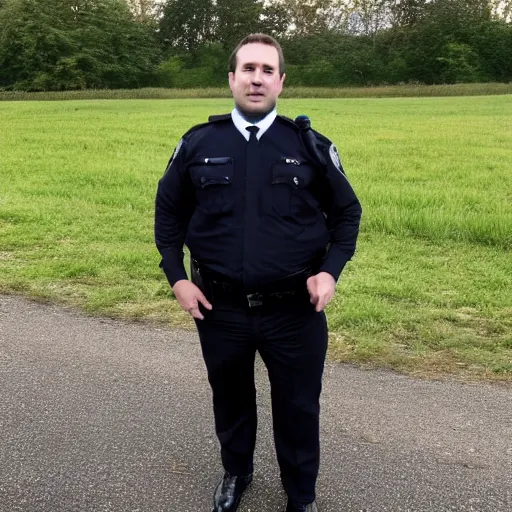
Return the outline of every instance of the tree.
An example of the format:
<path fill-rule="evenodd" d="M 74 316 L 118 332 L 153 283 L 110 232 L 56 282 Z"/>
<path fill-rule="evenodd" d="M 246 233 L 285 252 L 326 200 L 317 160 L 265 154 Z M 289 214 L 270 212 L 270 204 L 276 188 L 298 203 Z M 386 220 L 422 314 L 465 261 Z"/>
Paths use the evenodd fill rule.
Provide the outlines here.
<path fill-rule="evenodd" d="M 482 30 L 477 33 L 474 45 L 480 57 L 480 65 L 485 72 L 487 79 L 503 82 L 512 82 L 512 23 L 507 23 L 502 19 L 494 19 L 483 25 Z"/>
<path fill-rule="evenodd" d="M 512 0 L 490 0 L 490 7 L 493 18 L 504 21 L 507 23 L 512 23 Z"/>
<path fill-rule="evenodd" d="M 137 21 L 144 23 L 151 23 L 155 21 L 155 17 L 158 10 L 157 3 L 153 0 L 127 0 L 129 6 L 134 14 Z"/>
<path fill-rule="evenodd" d="M 389 20 L 391 28 L 412 26 L 418 23 L 422 19 L 425 12 L 424 6 L 426 1 L 422 0 L 389 0 L 388 4 L 389 6 Z"/>
<path fill-rule="evenodd" d="M 196 0 L 192 2 L 188 0 L 168 0 L 165 4 L 162 10 L 162 16 L 159 23 L 159 36 L 166 53 L 171 53 L 194 52 L 201 46 L 208 44 L 213 41 L 215 30 L 213 22 L 215 15 L 215 7 L 212 0 Z"/>
<path fill-rule="evenodd" d="M 289 35 L 292 37 L 299 37 L 326 32 L 329 28 L 330 23 L 331 9 L 333 5 L 332 0 L 277 0 L 276 4 L 280 6 L 286 14 L 289 26 Z"/>
<path fill-rule="evenodd" d="M 480 78 L 478 66 L 478 56 L 472 47 L 466 44 L 454 43 L 447 43 L 443 49 L 441 55 L 435 59 L 442 66 L 439 73 L 442 83 L 461 83 L 476 82 Z"/>
<path fill-rule="evenodd" d="M 287 10 L 283 5 L 274 3 L 265 3 L 260 16 L 261 30 L 263 32 L 278 38 L 282 38 L 286 36 L 290 24 Z"/>
<path fill-rule="evenodd" d="M 78 89 L 88 87 L 137 87 L 149 83 L 159 55 L 155 37 L 150 28 L 135 21 L 124 0 L 8 0 L 0 13 L 0 25 L 7 28 L 0 34 L 0 86 L 28 90 Z"/>
<path fill-rule="evenodd" d="M 41 83 L 49 80 L 53 70 L 60 60 L 69 58 L 76 50 L 76 46 L 68 31 L 64 19 L 64 14 L 57 3 L 53 4 L 47 0 L 7 0 L 0 12 L 0 26 L 5 28 L 0 34 L 0 87 L 13 86 L 30 89 L 33 83 Z M 78 88 L 83 85 L 83 79 L 78 72 L 73 84 L 74 88 Z"/>
<path fill-rule="evenodd" d="M 360 34 L 368 36 L 375 36 L 375 34 L 389 26 L 390 20 L 390 8 L 388 0 L 352 0 L 347 5 L 350 14 L 347 27 L 349 32 L 355 34 Z"/>
<path fill-rule="evenodd" d="M 126 3 L 122 0 L 72 0 L 74 14 L 73 33 L 79 47 L 77 58 L 88 69 L 91 80 L 87 86 L 114 88 L 128 87 L 126 88 L 138 87 L 149 84 L 159 58 L 159 52 L 156 37 L 151 26 L 136 22 Z M 71 0 L 62 0 L 69 3 Z"/>
<path fill-rule="evenodd" d="M 262 17 L 264 14 L 263 2 L 259 0 L 217 0 L 216 5 L 216 40 L 220 42 L 227 51 L 232 50 L 241 39 L 249 33 L 259 32 L 263 29 Z"/>
<path fill-rule="evenodd" d="M 424 5 L 422 15 L 417 17 L 415 22 L 394 32 L 396 36 L 394 47 L 399 49 L 406 63 L 410 76 L 419 81 L 426 83 L 442 83 L 448 81 L 460 81 L 466 79 L 473 81 L 483 77 L 480 70 L 480 59 L 473 49 L 476 39 L 483 26 L 490 21 L 490 10 L 486 0 L 436 0 Z M 458 72 L 460 77 L 456 78 Z"/>

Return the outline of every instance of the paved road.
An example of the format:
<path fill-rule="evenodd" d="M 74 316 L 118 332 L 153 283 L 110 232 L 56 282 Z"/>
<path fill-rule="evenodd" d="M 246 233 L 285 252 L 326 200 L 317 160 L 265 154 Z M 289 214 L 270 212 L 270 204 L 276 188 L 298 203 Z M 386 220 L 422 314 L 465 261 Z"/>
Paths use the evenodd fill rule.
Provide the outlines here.
<path fill-rule="evenodd" d="M 63 512 L 79 511 L 160 512 L 209 512 L 211 491 L 220 475 L 217 444 L 212 427 L 210 395 L 196 335 L 144 325 L 90 318 L 69 310 L 0 295 L 0 511 Z M 383 371 L 366 372 L 346 365 L 329 364 L 326 368 L 322 406 L 323 458 L 318 490 L 321 512 L 512 511 L 512 389 L 497 386 L 421 381 Z M 282 512 L 286 498 L 278 482 L 271 433 L 271 421 L 264 367 L 258 362 L 260 420 L 255 479 L 239 512 Z"/>

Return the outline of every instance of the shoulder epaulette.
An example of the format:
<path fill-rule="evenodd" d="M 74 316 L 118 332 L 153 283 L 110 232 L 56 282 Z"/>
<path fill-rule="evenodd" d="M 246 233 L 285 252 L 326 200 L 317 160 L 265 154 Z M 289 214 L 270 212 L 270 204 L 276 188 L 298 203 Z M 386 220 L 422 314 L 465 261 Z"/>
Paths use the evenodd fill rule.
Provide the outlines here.
<path fill-rule="evenodd" d="M 281 115 L 277 115 L 277 119 L 278 118 L 292 125 L 293 125 L 294 128 L 298 130 L 299 129 L 297 125 L 294 120 L 288 117 Z"/>
<path fill-rule="evenodd" d="M 231 113 L 227 114 L 219 115 L 210 115 L 208 119 L 210 123 L 211 122 L 215 122 L 222 121 L 226 120 L 231 119 Z"/>
<path fill-rule="evenodd" d="M 231 114 L 226 114 L 222 115 L 213 115 L 209 116 L 208 121 L 208 122 L 198 124 L 190 128 L 183 136 L 183 138 L 187 137 L 187 136 L 196 131 L 213 123 L 226 120 L 231 119 Z"/>

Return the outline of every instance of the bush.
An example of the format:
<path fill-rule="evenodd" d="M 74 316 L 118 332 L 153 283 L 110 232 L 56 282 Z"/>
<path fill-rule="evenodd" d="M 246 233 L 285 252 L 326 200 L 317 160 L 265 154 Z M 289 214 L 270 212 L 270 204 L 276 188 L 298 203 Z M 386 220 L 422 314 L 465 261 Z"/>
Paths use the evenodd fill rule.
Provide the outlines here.
<path fill-rule="evenodd" d="M 441 65 L 440 76 L 442 83 L 471 83 L 478 82 L 481 74 L 478 68 L 478 56 L 474 50 L 468 45 L 455 43 L 447 43 L 443 49 L 442 55 L 436 59 Z"/>
<path fill-rule="evenodd" d="M 157 76 L 158 86 L 163 87 L 170 88 L 175 87 L 175 79 L 179 74 L 182 70 L 183 66 L 182 62 L 179 57 L 172 57 L 167 60 L 161 63 L 157 68 Z"/>
<path fill-rule="evenodd" d="M 173 82 L 173 86 L 180 89 L 197 88 L 206 88 L 226 85 L 226 78 L 223 82 L 219 82 L 217 75 L 216 70 L 209 67 L 197 67 L 199 68 L 187 69 L 182 69 L 179 74 L 175 75 Z"/>

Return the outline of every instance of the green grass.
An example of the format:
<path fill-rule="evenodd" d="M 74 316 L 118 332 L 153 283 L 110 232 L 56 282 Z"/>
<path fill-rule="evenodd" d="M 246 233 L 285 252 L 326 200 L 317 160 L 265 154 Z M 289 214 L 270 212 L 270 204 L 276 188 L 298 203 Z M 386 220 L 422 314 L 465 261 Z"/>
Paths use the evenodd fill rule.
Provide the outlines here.
<path fill-rule="evenodd" d="M 512 94 L 512 83 L 472 83 L 468 84 L 450 84 L 430 85 L 414 84 L 387 86 L 326 88 L 322 87 L 286 87 L 283 93 L 282 98 L 374 98 L 397 97 L 423 97 L 493 95 Z M 181 89 L 147 88 L 123 90 L 93 90 L 34 92 L 12 91 L 0 91 L 0 101 L 44 101 L 111 99 L 163 99 L 232 98 L 228 87 L 217 88 Z"/>
<path fill-rule="evenodd" d="M 331 336 L 330 356 L 334 359 L 387 367 L 426 376 L 450 374 L 467 379 L 490 379 L 512 382 L 512 95 L 471 97 L 363 99 L 282 99 L 279 111 L 291 117 L 307 112 L 314 126 L 336 142 L 345 167 L 364 207 L 358 253 L 339 281 L 337 296 L 328 307 Z M 158 265 L 160 259 L 153 242 L 153 205 L 156 185 L 181 134 L 211 114 L 229 112 L 230 99 L 198 99 L 192 100 L 130 101 L 0 102 L 0 291 L 79 307 L 90 313 L 169 323 L 181 327 L 194 327 L 173 298 Z"/>

